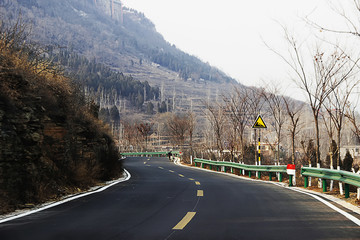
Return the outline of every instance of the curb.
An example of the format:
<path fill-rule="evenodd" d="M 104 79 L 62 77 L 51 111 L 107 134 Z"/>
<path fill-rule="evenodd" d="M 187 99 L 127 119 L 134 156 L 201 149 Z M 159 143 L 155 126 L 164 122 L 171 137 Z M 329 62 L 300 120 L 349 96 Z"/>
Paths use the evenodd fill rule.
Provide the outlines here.
<path fill-rule="evenodd" d="M 62 200 L 55 202 L 49 202 L 39 205 L 35 207 L 37 209 L 29 210 L 18 210 L 12 213 L 0 216 L 0 224 L 20 218 L 51 208 L 71 201 L 77 199 L 93 194 L 101 192 L 119 183 L 124 182 L 130 179 L 131 178 L 131 174 L 124 168 L 124 172 L 122 177 L 116 180 L 105 182 L 106 185 L 101 187 L 98 186 L 91 188 L 87 192 L 65 196 Z"/>

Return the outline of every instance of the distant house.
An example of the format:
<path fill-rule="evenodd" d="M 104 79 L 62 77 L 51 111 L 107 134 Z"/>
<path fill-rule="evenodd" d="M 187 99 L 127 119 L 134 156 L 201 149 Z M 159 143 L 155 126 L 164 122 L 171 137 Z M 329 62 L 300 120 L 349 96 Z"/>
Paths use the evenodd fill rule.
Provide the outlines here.
<path fill-rule="evenodd" d="M 156 63 L 153 63 L 152 61 L 151 65 L 157 68 L 160 68 L 160 65 Z"/>

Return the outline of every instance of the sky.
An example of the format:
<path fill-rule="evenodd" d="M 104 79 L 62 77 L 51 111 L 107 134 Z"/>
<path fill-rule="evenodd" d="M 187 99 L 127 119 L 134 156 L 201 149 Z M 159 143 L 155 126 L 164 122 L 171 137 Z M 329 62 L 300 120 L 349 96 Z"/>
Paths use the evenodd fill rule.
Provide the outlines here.
<path fill-rule="evenodd" d="M 316 40 L 313 33 L 317 31 L 303 20 L 307 17 L 315 22 L 330 28 L 342 28 L 346 27 L 344 20 L 331 9 L 350 6 L 350 0 L 333 1 L 323 0 L 259 0 L 255 1 L 229 0 L 216 1 L 212 0 L 123 0 L 125 6 L 132 8 L 144 13 L 155 25 L 158 32 L 162 34 L 165 40 L 175 45 L 180 49 L 203 60 L 220 69 L 244 85 L 260 87 L 270 83 L 274 83 L 280 85 L 285 95 L 290 95 L 303 101 L 304 96 L 290 77 L 292 73 L 283 60 L 267 47 L 269 46 L 273 49 L 286 55 L 288 49 L 284 36 L 283 26 L 308 45 L 312 46 Z"/>

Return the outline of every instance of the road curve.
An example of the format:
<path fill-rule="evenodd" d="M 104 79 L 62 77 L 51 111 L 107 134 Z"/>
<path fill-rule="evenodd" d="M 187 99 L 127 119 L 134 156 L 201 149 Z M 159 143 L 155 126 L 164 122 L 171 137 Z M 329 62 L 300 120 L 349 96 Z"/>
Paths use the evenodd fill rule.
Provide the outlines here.
<path fill-rule="evenodd" d="M 0 224 L 0 239 L 107 239 L 225 239 L 360 239 L 360 227 L 326 205 L 307 195 L 292 191 L 288 189 L 267 183 L 248 181 L 214 173 L 205 172 L 175 165 L 164 158 L 142 158 L 128 158 L 125 162 L 125 166 L 132 176 L 130 180 L 116 185 L 100 193 L 91 195 L 18 219 Z"/>

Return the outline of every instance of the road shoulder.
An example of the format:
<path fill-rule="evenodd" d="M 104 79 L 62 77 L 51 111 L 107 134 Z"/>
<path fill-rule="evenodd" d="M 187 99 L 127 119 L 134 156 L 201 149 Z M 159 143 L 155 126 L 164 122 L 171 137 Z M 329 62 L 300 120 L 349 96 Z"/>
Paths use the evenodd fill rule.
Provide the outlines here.
<path fill-rule="evenodd" d="M 110 181 L 105 182 L 104 185 L 100 186 L 96 186 L 89 189 L 88 191 L 76 194 L 74 194 L 66 196 L 59 201 L 53 201 L 38 205 L 31 209 L 26 209 L 16 210 L 16 211 L 9 214 L 1 215 L 0 216 L 0 224 L 3 223 L 23 217 L 27 216 L 31 214 L 45 210 L 71 201 L 77 199 L 93 194 L 101 192 L 109 188 L 110 187 L 122 182 L 124 182 L 130 179 L 131 178 L 131 174 L 125 169 L 122 177 L 118 179 Z"/>
<path fill-rule="evenodd" d="M 272 184 L 292 190 L 293 189 L 298 192 L 305 194 L 311 194 L 315 196 L 319 196 L 320 197 L 336 204 L 342 207 L 355 213 L 360 215 L 360 208 L 344 200 L 327 194 L 314 191 L 299 187 L 289 187 L 288 184 L 280 182 L 274 182 L 266 181 L 258 179 L 253 179 L 246 177 L 233 174 L 230 173 L 218 172 L 212 170 L 200 168 L 189 166 L 184 164 L 179 161 L 175 161 L 174 163 L 180 166 L 198 170 L 221 174 L 250 181 L 267 183 Z"/>

